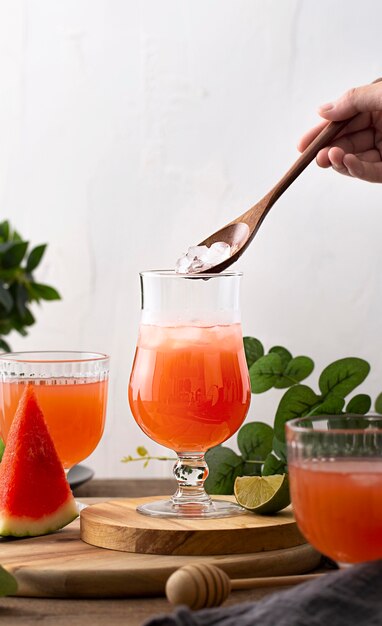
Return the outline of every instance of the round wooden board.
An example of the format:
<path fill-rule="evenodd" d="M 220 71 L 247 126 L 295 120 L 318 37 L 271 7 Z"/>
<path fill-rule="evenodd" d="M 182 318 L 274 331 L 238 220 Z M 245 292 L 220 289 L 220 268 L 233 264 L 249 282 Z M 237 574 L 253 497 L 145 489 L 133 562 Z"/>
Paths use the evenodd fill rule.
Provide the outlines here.
<path fill-rule="evenodd" d="M 167 498 L 163 497 L 118 499 L 94 505 L 81 511 L 81 539 L 89 544 L 104 548 L 134 553 L 186 556 L 256 553 L 264 551 L 285 549 L 304 544 L 305 540 L 299 531 L 290 506 L 274 516 L 261 516 L 250 513 L 219 519 L 207 519 L 201 520 L 151 517 L 140 514 L 136 510 L 137 505 L 153 500 Z M 234 501 L 234 497 L 226 496 L 220 498 Z"/>
<path fill-rule="evenodd" d="M 170 574 L 183 565 L 199 562 L 212 563 L 223 569 L 232 578 L 300 574 L 310 571 L 318 566 L 321 557 L 310 545 L 306 544 L 287 549 L 262 552 L 255 554 L 225 555 L 205 557 L 195 556 L 166 556 L 132 553 L 103 549 L 86 544 L 80 540 L 79 523 L 77 520 L 61 531 L 37 538 L 9 540 L 0 540 L 0 562 L 9 571 L 15 575 L 18 583 L 18 596 L 69 598 L 108 598 L 153 596 L 164 595 L 165 584 Z"/>

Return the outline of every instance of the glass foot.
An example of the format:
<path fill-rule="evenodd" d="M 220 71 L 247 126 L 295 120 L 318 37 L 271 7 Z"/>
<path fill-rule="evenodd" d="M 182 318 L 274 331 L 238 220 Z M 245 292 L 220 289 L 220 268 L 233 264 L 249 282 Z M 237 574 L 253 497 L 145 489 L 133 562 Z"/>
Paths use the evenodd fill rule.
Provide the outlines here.
<path fill-rule="evenodd" d="M 247 514 L 245 509 L 234 503 L 222 500 L 211 500 L 208 504 L 196 503 L 189 503 L 175 504 L 170 500 L 160 500 L 144 504 L 137 507 L 138 512 L 145 515 L 157 517 L 170 517 L 188 519 L 195 519 L 218 518 Z"/>

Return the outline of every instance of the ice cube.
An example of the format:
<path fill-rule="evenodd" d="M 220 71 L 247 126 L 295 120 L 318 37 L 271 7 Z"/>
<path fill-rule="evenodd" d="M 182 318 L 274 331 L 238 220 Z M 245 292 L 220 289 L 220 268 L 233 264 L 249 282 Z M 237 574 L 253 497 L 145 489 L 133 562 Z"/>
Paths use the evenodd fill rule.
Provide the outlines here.
<path fill-rule="evenodd" d="M 221 263 L 230 257 L 231 253 L 231 247 L 226 242 L 216 242 L 209 247 L 204 245 L 200 246 L 191 246 L 186 254 L 179 258 L 176 263 L 175 270 L 178 273 L 190 273 L 201 270 L 205 271 Z"/>
<path fill-rule="evenodd" d="M 208 254 L 205 259 L 206 262 L 211 264 L 211 266 L 216 265 L 220 263 L 229 258 L 230 254 L 230 246 L 223 242 L 215 242 L 208 250 Z"/>
<path fill-rule="evenodd" d="M 221 260 L 220 262 L 224 261 L 224 260 L 228 259 L 231 253 L 231 249 L 230 245 L 225 242 L 216 242 L 211 246 L 211 250 L 214 250 L 215 253 L 218 254 Z"/>
<path fill-rule="evenodd" d="M 208 253 L 209 249 L 207 246 L 203 245 L 201 246 L 193 246 L 189 248 L 187 255 L 194 260 L 201 259 L 199 260 L 204 260 L 204 259 Z"/>
<path fill-rule="evenodd" d="M 187 273 L 190 265 L 190 261 L 187 254 L 185 254 L 179 258 L 176 263 L 175 267 L 175 271 L 178 273 Z"/>

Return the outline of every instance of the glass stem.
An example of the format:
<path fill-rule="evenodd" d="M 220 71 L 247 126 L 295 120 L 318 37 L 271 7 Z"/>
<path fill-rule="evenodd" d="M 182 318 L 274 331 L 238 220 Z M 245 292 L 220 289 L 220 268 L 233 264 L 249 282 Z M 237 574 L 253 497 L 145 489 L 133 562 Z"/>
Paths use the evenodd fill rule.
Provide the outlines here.
<path fill-rule="evenodd" d="M 174 464 L 173 472 L 178 484 L 178 488 L 176 492 L 172 497 L 172 501 L 174 505 L 200 504 L 207 506 L 211 506 L 211 499 L 204 489 L 204 483 L 208 475 L 208 467 L 204 457 L 204 453 L 178 452 L 178 461 Z"/>

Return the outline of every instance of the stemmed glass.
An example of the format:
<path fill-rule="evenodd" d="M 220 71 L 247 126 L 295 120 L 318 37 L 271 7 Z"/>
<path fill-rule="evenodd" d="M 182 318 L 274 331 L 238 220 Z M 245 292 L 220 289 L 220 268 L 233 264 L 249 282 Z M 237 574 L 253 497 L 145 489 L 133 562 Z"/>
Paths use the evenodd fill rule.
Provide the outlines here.
<path fill-rule="evenodd" d="M 239 297 L 240 273 L 229 272 L 220 274 L 184 275 L 169 271 L 151 271 L 141 273 L 142 315 L 136 352 L 129 385 L 129 401 L 134 418 L 143 431 L 156 442 L 176 451 L 178 460 L 173 468 L 179 487 L 170 500 L 161 500 L 142 505 L 137 509 L 146 515 L 201 518 L 228 516 L 244 512 L 241 507 L 228 501 L 212 500 L 203 487 L 209 473 L 204 455 L 208 449 L 222 443 L 238 430 L 248 411 L 250 400 L 250 386 L 243 345 L 240 318 Z"/>
<path fill-rule="evenodd" d="M 364 561 L 382 559 L 382 508 L 381 504 L 382 482 L 382 417 L 353 415 L 342 415 L 299 418 L 286 423 L 286 431 L 292 503 L 299 528 L 309 542 L 321 552 L 338 563 L 340 567 Z"/>
<path fill-rule="evenodd" d="M 0 433 L 5 442 L 17 407 L 26 385 L 32 384 L 59 457 L 66 473 L 75 465 L 91 454 L 98 444 L 104 429 L 107 399 L 109 368 L 109 357 L 104 354 L 88 352 L 51 351 L 5 353 L 0 355 Z"/>

